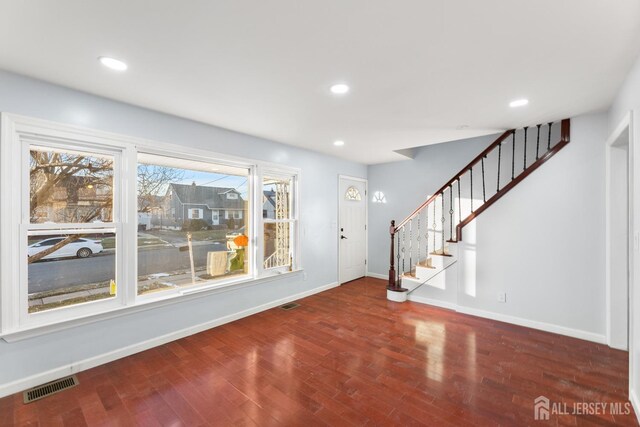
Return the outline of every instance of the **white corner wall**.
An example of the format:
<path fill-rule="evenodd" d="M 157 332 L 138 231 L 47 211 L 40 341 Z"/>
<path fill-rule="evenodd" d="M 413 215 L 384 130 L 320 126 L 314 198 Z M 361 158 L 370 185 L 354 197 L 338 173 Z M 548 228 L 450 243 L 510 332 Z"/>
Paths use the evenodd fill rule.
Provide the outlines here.
<path fill-rule="evenodd" d="M 633 160 L 631 165 L 632 185 L 632 205 L 631 220 L 633 229 L 631 239 L 640 238 L 640 56 L 639 56 L 616 97 L 609 111 L 608 118 L 608 128 L 610 133 L 616 129 L 626 115 L 630 114 L 632 121 L 630 132 L 630 143 Z M 630 365 L 629 384 L 630 399 L 636 412 L 637 416 L 640 420 L 640 378 L 638 374 L 640 367 L 640 251 L 636 244 L 632 256 L 632 279 L 630 285 L 629 352 Z"/>
<path fill-rule="evenodd" d="M 366 178 L 366 166 L 336 158 L 113 101 L 6 72 L 0 70 L 0 111 L 24 115 L 64 123 L 198 148 L 298 167 L 302 169 L 301 192 L 301 215 L 302 261 L 305 274 L 296 274 L 257 285 L 228 291 L 172 305 L 161 307 L 13 343 L 0 340 L 0 397 L 81 369 L 87 368 L 260 310 L 337 285 L 337 187 L 339 174 Z"/>
<path fill-rule="evenodd" d="M 458 305 L 514 318 L 548 325 L 545 329 L 554 329 L 558 332 L 604 343 L 605 325 L 605 165 L 606 115 L 600 114 L 573 118 L 571 125 L 571 142 L 555 156 L 484 212 L 463 232 L 464 240 L 461 260 L 465 274 L 459 284 Z M 506 303 L 498 303 L 497 298 L 499 292 L 506 292 Z M 466 268 L 472 261 L 476 268 Z"/>
<path fill-rule="evenodd" d="M 464 229 L 464 241 L 459 246 L 458 283 L 455 302 L 450 300 L 451 290 L 442 291 L 444 306 L 453 306 L 459 311 L 552 331 L 600 342 L 605 342 L 605 264 L 604 260 L 605 224 L 605 154 L 604 145 L 607 135 L 607 118 L 604 113 L 573 118 L 571 125 L 571 143 L 497 202 Z M 370 203 L 370 272 L 385 275 L 388 268 L 388 219 L 401 220 L 489 144 L 495 136 L 422 147 L 413 161 L 369 166 L 368 172 L 371 191 L 384 190 L 390 207 Z M 507 303 L 498 303 L 498 292 L 506 292 Z"/>

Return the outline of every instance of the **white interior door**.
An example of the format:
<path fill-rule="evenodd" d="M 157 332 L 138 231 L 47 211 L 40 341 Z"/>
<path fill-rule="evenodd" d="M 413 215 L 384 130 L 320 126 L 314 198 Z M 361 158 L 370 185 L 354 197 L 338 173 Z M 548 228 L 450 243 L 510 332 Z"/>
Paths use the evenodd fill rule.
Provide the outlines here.
<path fill-rule="evenodd" d="M 339 222 L 338 226 L 339 248 L 339 279 L 341 284 L 362 277 L 366 275 L 366 240 L 367 232 L 366 228 L 367 208 L 366 181 L 362 180 L 340 177 L 339 190 Z"/>

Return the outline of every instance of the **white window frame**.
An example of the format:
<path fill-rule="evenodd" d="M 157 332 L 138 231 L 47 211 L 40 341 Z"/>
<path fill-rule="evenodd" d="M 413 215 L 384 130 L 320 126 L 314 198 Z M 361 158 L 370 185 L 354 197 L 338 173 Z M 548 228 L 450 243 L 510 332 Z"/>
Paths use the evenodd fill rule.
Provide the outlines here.
<path fill-rule="evenodd" d="M 188 211 L 188 219 L 204 219 L 204 210 L 201 208 L 189 208 Z M 198 217 L 194 217 L 193 215 L 194 211 L 198 213 Z"/>
<path fill-rule="evenodd" d="M 64 234 L 104 232 L 116 233 L 116 273 L 115 278 L 116 284 L 123 282 L 127 263 L 123 241 L 123 203 L 127 190 L 123 185 L 122 174 L 124 154 L 128 148 L 124 145 L 98 135 L 57 127 L 44 127 L 32 119 L 14 120 L 3 114 L 0 156 L 0 187 L 3 197 L 0 227 L 3 236 L 0 242 L 0 253 L 2 257 L 0 284 L 0 292 L 2 304 L 2 331 L 31 328 L 85 316 L 95 312 L 102 312 L 117 309 L 125 305 L 127 289 L 118 289 L 116 297 L 28 314 L 28 266 L 23 255 L 27 252 L 27 236 L 42 233 L 50 234 L 54 230 Z M 64 223 L 30 223 L 29 204 L 29 153 L 31 147 L 47 150 L 74 151 L 113 156 L 114 162 L 113 207 L 113 222 L 105 223 L 68 224 Z M 9 239 L 4 237 L 6 230 L 11 230 Z M 12 203 L 4 203 L 8 194 Z"/>
<path fill-rule="evenodd" d="M 290 224 L 290 252 L 293 254 L 291 266 L 284 266 L 268 268 L 264 268 L 264 242 L 261 243 L 260 268 L 264 271 L 270 271 L 280 273 L 290 270 L 296 270 L 301 268 L 300 265 L 301 260 L 299 247 L 300 243 L 300 239 L 299 196 L 300 174 L 296 173 L 286 172 L 281 169 L 267 168 L 263 168 L 259 177 L 260 189 L 260 223 L 261 234 L 260 239 L 264 240 L 264 224 L 269 223 L 280 223 L 284 222 Z M 264 176 L 272 178 L 287 180 L 291 180 L 290 199 L 290 218 L 285 220 L 267 219 L 263 218 L 263 208 L 264 204 L 263 195 Z"/>
<path fill-rule="evenodd" d="M 3 197 L 0 209 L 0 337 L 9 341 L 21 339 L 158 306 L 186 301 L 198 296 L 219 292 L 230 286 L 253 286 L 280 276 L 281 271 L 264 271 L 263 264 L 262 176 L 293 178 L 292 202 L 292 218 L 296 219 L 290 242 L 294 256 L 293 271 L 301 271 L 299 235 L 299 190 L 301 173 L 299 169 L 182 146 L 120 135 L 5 113 L 0 114 L 0 191 Z M 137 239 L 124 236 L 137 236 L 138 221 L 136 188 L 138 152 L 247 168 L 250 206 L 250 220 L 245 234 L 249 236 L 252 246 L 247 253 L 251 274 L 232 278 L 212 281 L 196 287 L 137 296 Z M 52 224 L 28 224 L 24 221 L 28 208 L 28 157 L 28 146 L 25 138 L 40 147 L 55 146 L 59 148 L 114 156 L 114 193 L 113 222 L 96 224 L 56 224 L 56 228 L 66 231 L 105 232 L 112 230 L 116 233 L 116 271 L 117 295 L 112 298 L 28 314 L 27 285 L 27 264 L 22 256 L 26 252 L 28 228 L 34 231 L 52 229 Z"/>

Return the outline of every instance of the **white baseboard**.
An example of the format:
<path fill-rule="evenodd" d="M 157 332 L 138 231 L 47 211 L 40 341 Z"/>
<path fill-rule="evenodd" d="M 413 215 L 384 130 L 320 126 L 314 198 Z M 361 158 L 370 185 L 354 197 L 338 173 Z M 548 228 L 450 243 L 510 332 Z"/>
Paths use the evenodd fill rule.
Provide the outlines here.
<path fill-rule="evenodd" d="M 254 307 L 180 330 L 99 355 L 63 366 L 9 383 L 0 385 L 0 398 L 73 374 L 155 347 L 246 317 L 290 302 L 337 287 L 339 283 L 335 282 Z"/>
<path fill-rule="evenodd" d="M 367 271 L 366 276 L 380 279 L 387 280 L 388 279 L 388 275 L 381 274 L 370 272 Z"/>
<path fill-rule="evenodd" d="M 490 319 L 522 326 L 544 331 L 577 338 L 602 344 L 606 344 L 606 339 L 605 335 L 590 332 L 566 327 L 538 321 L 492 312 L 477 309 L 463 306 L 458 306 L 457 311 L 461 313 Z"/>
<path fill-rule="evenodd" d="M 409 295 L 409 300 L 415 302 L 422 303 L 456 311 L 460 313 L 489 319 L 517 325 L 558 334 L 603 344 L 607 344 L 605 335 L 590 332 L 547 323 L 518 317 L 459 305 L 451 302 Z"/>
<path fill-rule="evenodd" d="M 457 305 L 452 302 L 439 300 L 428 298 L 413 295 L 409 293 L 408 300 L 411 301 L 420 303 L 434 306 L 446 309 L 457 311 Z"/>

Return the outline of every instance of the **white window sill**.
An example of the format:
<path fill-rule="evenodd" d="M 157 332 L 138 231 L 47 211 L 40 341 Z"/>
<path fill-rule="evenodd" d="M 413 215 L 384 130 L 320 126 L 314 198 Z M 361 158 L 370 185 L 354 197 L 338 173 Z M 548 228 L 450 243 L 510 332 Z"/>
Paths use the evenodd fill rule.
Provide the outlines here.
<path fill-rule="evenodd" d="M 304 269 L 299 269 L 292 271 L 265 271 L 265 276 L 258 278 L 249 278 L 245 277 L 223 281 L 197 287 L 192 287 L 165 294 L 161 293 L 140 298 L 135 305 L 123 306 L 98 313 L 69 319 L 61 322 L 25 327 L 2 334 L 0 338 L 7 342 L 19 341 L 87 324 L 123 316 L 164 306 L 181 303 L 193 299 L 258 285 L 285 277 L 300 275 Z"/>

